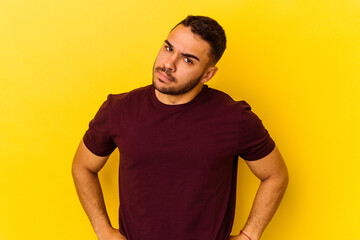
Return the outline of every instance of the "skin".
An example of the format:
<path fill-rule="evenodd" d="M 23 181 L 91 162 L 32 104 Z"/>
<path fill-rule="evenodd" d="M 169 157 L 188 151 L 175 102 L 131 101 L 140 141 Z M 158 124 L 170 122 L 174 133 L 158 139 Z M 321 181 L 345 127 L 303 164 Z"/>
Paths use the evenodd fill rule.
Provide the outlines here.
<path fill-rule="evenodd" d="M 261 180 L 261 182 L 254 200 L 250 214 L 243 230 L 252 240 L 256 240 L 260 239 L 263 232 L 275 213 L 279 205 L 287 187 L 289 179 L 287 168 L 277 146 L 273 151 L 265 157 L 255 161 L 246 161 L 247 165 L 256 177 Z M 230 237 L 230 240 L 249 240 L 245 235 L 239 234 L 239 235 Z"/>
<path fill-rule="evenodd" d="M 209 64 L 211 60 L 209 56 L 210 49 L 210 45 L 198 35 L 192 33 L 190 28 L 180 25 L 171 31 L 160 50 L 154 64 L 153 73 L 153 84 L 157 98 L 163 103 L 170 105 L 183 104 L 192 100 L 201 90 L 204 84 L 214 76 L 218 69 L 217 67 Z M 190 85 L 192 85 L 190 89 L 186 88 Z"/>
<path fill-rule="evenodd" d="M 192 100 L 201 90 L 204 84 L 212 78 L 217 71 L 217 67 L 211 64 L 212 60 L 209 56 L 210 46 L 207 42 L 191 32 L 190 28 L 180 25 L 170 32 L 162 47 L 160 49 L 153 68 L 153 84 L 156 96 L 162 103 L 170 105 L 183 104 Z M 72 166 L 72 173 L 76 189 L 81 203 L 99 240 L 124 240 L 126 238 L 120 234 L 118 230 L 112 227 L 106 210 L 101 187 L 99 182 L 98 173 L 106 163 L 109 156 L 102 157 L 94 155 L 81 140 L 75 155 Z M 275 213 L 283 196 L 288 183 L 288 172 L 284 161 L 277 147 L 273 151 L 265 157 L 256 161 L 246 161 L 248 166 L 254 174 L 261 182 L 256 195 L 251 212 L 243 231 L 254 240 L 259 240 L 265 228 Z M 236 236 L 230 236 L 230 240 L 249 240 L 245 235 L 240 234 Z"/>
<path fill-rule="evenodd" d="M 103 195 L 98 176 L 98 172 L 100 171 L 107 161 L 109 156 L 103 157 L 98 156 L 89 151 L 85 144 L 81 141 L 75 154 L 72 166 L 72 174 L 79 199 L 88 217 L 99 240 L 124 240 L 126 238 L 120 234 L 118 230 L 112 227 L 106 210 Z"/>

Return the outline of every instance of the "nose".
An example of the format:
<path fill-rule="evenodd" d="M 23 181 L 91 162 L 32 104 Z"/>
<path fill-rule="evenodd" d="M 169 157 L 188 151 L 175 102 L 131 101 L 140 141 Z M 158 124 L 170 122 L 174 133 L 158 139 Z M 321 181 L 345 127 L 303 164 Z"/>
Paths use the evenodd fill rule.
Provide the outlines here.
<path fill-rule="evenodd" d="M 177 58 L 176 54 L 172 53 L 174 54 L 170 54 L 165 60 L 164 67 L 165 65 L 166 71 L 175 72 L 176 70 L 176 64 Z"/>

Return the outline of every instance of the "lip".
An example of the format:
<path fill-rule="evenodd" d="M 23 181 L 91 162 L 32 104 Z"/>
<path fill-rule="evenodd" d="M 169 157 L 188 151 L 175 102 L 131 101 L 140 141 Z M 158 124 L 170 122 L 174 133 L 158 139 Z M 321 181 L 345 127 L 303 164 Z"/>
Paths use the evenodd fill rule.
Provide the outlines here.
<path fill-rule="evenodd" d="M 159 76 L 161 79 L 159 79 L 167 82 L 173 82 L 173 80 L 172 80 L 166 76 L 166 73 L 165 75 L 159 71 L 157 72 Z"/>

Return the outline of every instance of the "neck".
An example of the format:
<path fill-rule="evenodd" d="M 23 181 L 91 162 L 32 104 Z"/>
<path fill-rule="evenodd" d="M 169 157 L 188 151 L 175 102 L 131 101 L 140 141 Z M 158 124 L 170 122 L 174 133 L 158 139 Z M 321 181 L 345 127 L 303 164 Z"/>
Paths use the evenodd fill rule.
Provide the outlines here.
<path fill-rule="evenodd" d="M 175 105 L 184 104 L 189 102 L 195 98 L 201 91 L 203 87 L 203 84 L 199 84 L 196 86 L 191 90 L 190 91 L 183 94 L 177 95 L 172 95 L 164 94 L 155 89 L 155 94 L 158 100 L 163 103 L 169 105 Z"/>

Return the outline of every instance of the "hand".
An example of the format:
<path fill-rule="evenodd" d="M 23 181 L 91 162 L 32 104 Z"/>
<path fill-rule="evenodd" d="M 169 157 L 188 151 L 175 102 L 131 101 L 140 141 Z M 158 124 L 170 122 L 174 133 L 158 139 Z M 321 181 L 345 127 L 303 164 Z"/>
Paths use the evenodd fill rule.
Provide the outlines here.
<path fill-rule="evenodd" d="M 126 240 L 125 236 L 124 236 L 120 233 L 118 229 L 111 228 L 111 230 L 105 234 L 100 236 L 98 236 L 98 240 Z"/>

